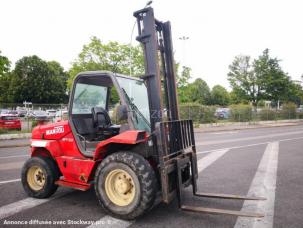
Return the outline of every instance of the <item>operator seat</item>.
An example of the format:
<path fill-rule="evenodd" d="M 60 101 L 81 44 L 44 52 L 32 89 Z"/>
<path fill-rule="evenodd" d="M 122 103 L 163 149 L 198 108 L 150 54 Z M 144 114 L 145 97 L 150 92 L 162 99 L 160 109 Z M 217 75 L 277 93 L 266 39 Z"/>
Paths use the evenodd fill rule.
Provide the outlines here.
<path fill-rule="evenodd" d="M 104 108 L 100 107 L 93 107 L 92 110 L 92 116 L 93 124 L 94 128 L 97 128 L 97 130 L 105 130 L 111 126 L 112 124 L 109 116 L 107 111 Z"/>
<path fill-rule="evenodd" d="M 104 108 L 100 107 L 93 107 L 92 110 L 92 116 L 93 126 L 95 129 L 96 134 L 98 135 L 98 133 L 102 135 L 103 136 L 112 136 L 118 134 L 120 126 L 112 124 L 110 117 L 108 113 Z"/>

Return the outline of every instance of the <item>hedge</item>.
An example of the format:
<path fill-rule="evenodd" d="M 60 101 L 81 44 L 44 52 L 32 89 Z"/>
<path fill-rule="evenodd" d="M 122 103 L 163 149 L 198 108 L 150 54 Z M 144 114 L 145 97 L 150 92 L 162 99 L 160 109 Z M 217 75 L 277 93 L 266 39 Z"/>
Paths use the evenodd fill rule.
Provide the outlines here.
<path fill-rule="evenodd" d="M 260 121 L 261 120 L 265 121 L 268 120 L 276 120 L 279 115 L 278 114 L 276 111 L 268 108 L 265 108 L 261 110 L 259 114 Z"/>
<path fill-rule="evenodd" d="M 215 111 L 215 107 L 201 105 L 196 103 L 185 103 L 179 105 L 179 110 L 181 119 L 191 119 L 196 123 L 212 123 L 216 122 L 216 119 L 214 115 Z"/>
<path fill-rule="evenodd" d="M 229 106 L 230 110 L 230 119 L 237 122 L 244 122 L 251 121 L 253 118 L 252 108 L 250 105 L 242 104 L 236 104 L 238 105 L 233 105 Z"/>

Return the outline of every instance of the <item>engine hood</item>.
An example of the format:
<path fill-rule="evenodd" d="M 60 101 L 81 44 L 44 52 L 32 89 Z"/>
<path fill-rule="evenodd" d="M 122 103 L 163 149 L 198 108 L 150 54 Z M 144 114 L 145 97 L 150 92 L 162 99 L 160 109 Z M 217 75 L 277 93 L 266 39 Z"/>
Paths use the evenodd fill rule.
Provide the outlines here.
<path fill-rule="evenodd" d="M 61 121 L 59 122 L 43 125 L 39 125 L 33 129 L 32 134 L 32 139 L 40 139 L 55 140 L 60 139 L 72 131 L 69 125 L 68 121 Z"/>

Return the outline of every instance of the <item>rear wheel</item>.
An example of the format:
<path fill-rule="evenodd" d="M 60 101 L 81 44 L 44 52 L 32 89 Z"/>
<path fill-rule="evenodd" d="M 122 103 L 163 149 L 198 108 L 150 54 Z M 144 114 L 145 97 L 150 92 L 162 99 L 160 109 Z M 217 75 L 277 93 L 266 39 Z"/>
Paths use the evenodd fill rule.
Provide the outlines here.
<path fill-rule="evenodd" d="M 95 189 L 97 197 L 102 206 L 111 214 L 116 217 L 124 219 L 133 219 L 141 215 L 149 209 L 153 205 L 157 189 L 157 184 L 154 171 L 147 160 L 140 155 L 129 152 L 119 152 L 111 155 L 104 159 L 99 166 L 96 172 L 95 181 Z"/>
<path fill-rule="evenodd" d="M 58 186 L 54 182 L 59 179 L 59 171 L 54 161 L 49 158 L 43 157 L 33 157 L 28 159 L 24 165 L 22 169 L 21 179 L 25 192 L 30 196 L 36 198 L 46 198 L 52 195 L 56 191 Z"/>

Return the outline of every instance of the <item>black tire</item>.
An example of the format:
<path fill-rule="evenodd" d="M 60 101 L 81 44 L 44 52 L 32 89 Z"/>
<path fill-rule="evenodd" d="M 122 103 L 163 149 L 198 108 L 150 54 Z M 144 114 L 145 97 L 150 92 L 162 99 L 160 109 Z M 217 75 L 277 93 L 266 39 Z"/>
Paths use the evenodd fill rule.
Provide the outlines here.
<path fill-rule="evenodd" d="M 157 183 L 155 173 L 153 169 L 150 165 L 148 161 L 141 156 L 137 154 L 130 152 L 117 152 L 107 157 L 103 160 L 99 166 L 96 171 L 95 178 L 95 187 L 96 195 L 99 201 L 103 208 L 113 216 L 121 219 L 130 220 L 134 219 L 140 216 L 152 207 L 155 200 L 157 189 Z M 135 188 L 136 189 L 134 198 L 131 203 L 125 206 L 119 206 L 112 202 L 109 198 L 106 192 L 105 187 L 105 181 L 108 174 L 112 171 L 117 169 L 121 169 L 125 171 L 132 177 Z"/>
<path fill-rule="evenodd" d="M 26 161 L 22 169 L 21 178 L 22 184 L 24 189 L 28 196 L 36 198 L 45 198 L 49 197 L 53 194 L 54 194 L 58 187 L 59 186 L 55 184 L 55 181 L 59 179 L 60 175 L 59 169 L 58 168 L 56 164 L 51 158 L 43 157 L 32 157 Z M 43 172 L 45 178 L 45 182 L 42 188 L 38 190 L 33 189 L 30 185 L 29 185 L 27 176 L 29 171 L 31 167 L 40 167 Z"/>

